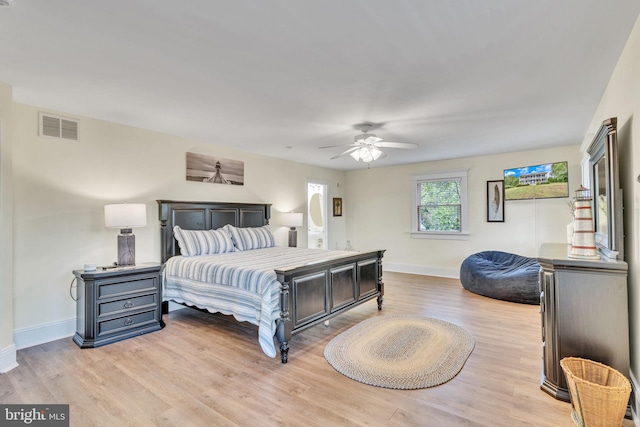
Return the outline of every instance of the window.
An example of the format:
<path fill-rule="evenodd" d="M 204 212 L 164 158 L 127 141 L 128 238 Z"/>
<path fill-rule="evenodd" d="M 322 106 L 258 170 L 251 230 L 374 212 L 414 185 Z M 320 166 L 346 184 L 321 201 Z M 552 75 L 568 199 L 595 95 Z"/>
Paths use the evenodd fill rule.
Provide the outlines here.
<path fill-rule="evenodd" d="M 414 193 L 412 220 L 412 237 L 420 238 L 463 239 L 468 238 L 467 209 L 467 170 L 415 175 L 413 179 L 413 195 Z"/>
<path fill-rule="evenodd" d="M 417 208 L 419 223 L 418 231 L 442 231 L 461 232 L 461 217 L 460 178 L 449 178 L 451 179 L 423 181 L 418 184 L 418 189 L 420 200 L 419 204 Z"/>

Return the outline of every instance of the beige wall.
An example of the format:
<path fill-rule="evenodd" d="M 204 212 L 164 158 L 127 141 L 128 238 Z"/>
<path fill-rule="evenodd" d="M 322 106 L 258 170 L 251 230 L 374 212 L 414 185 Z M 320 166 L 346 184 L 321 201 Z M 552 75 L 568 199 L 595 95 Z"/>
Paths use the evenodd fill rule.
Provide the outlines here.
<path fill-rule="evenodd" d="M 529 256 L 536 256 L 540 244 L 548 242 L 566 242 L 566 225 L 573 220 L 567 204 L 568 198 L 513 201 L 505 202 L 505 223 L 486 223 L 486 181 L 502 179 L 504 169 L 565 160 L 569 162 L 570 197 L 581 182 L 579 145 L 561 148 L 509 153 L 491 156 L 466 158 L 348 172 L 346 182 L 345 211 L 347 215 L 347 235 L 356 249 L 387 248 L 384 258 L 386 269 L 426 274 L 458 277 L 460 264 L 468 255 L 485 250 L 499 250 Z M 410 237 L 412 209 L 412 174 L 439 172 L 460 169 L 468 169 L 468 186 L 469 230 L 471 234 L 468 240 L 444 240 L 418 239 Z"/>
<path fill-rule="evenodd" d="M 0 83 L 0 372 L 15 365 L 15 350 L 13 346 L 13 296 L 12 277 L 13 273 L 12 240 L 13 235 L 12 230 L 13 205 L 12 196 L 13 192 L 12 181 L 12 154 L 11 145 L 12 137 L 11 133 L 12 113 L 12 88 L 7 85 Z"/>
<path fill-rule="evenodd" d="M 80 120 L 80 142 L 38 137 L 37 130 L 39 108 L 14 102 L 14 140 L 13 149 L 14 213 L 14 326 L 16 335 L 37 335 L 39 329 L 59 330 L 63 335 L 74 321 L 76 306 L 69 294 L 72 270 L 82 268 L 84 263 L 111 264 L 116 258 L 116 238 L 118 230 L 104 229 L 103 204 L 125 201 L 147 203 L 148 226 L 134 230 L 136 237 L 136 260 L 141 261 L 159 261 L 160 251 L 157 199 L 250 202 L 272 202 L 272 225 L 278 244 L 287 245 L 287 228 L 279 225 L 279 213 L 293 210 L 304 213 L 308 177 L 329 183 L 329 197 L 341 197 L 343 172 L 299 164 L 274 158 L 246 153 L 231 149 L 84 117 L 73 117 Z M 234 186 L 189 182 L 185 178 L 186 155 L 187 151 L 245 161 L 245 186 Z M 329 218 L 329 244 L 333 246 L 344 234 L 344 223 L 342 218 Z M 303 226 L 299 230 L 299 245 L 306 245 L 306 232 Z M 20 349 L 22 340 L 15 339 Z"/>
<path fill-rule="evenodd" d="M 631 368 L 637 398 L 638 396 L 638 376 L 640 372 L 640 183 L 637 179 L 640 173 L 640 18 L 639 17 L 594 116 L 587 132 L 587 137 L 595 133 L 603 121 L 610 117 L 618 117 L 618 144 L 619 150 L 621 186 L 623 190 L 625 249 L 625 260 L 629 266 L 629 299 L 631 354 Z"/>

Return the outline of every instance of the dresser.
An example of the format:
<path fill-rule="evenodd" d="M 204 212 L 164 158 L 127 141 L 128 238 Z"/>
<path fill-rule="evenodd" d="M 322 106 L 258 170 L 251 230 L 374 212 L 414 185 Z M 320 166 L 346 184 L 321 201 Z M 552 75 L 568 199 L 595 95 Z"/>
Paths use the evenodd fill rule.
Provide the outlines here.
<path fill-rule="evenodd" d="M 560 400 L 570 401 L 565 377 L 560 365 L 560 359 L 571 356 L 593 360 L 609 366 L 629 377 L 629 341 L 627 279 L 627 265 L 624 261 L 572 259 L 568 257 L 569 246 L 565 244 L 546 244 L 541 247 L 538 261 L 541 265 L 540 280 L 543 353 L 543 365 L 541 383 L 541 389 Z"/>
<path fill-rule="evenodd" d="M 161 312 L 162 292 L 160 277 L 160 263 L 145 263 L 134 266 L 92 271 L 78 270 L 72 271 L 77 280 L 77 328 L 73 340 L 80 348 L 96 347 L 162 329 L 164 325 Z"/>

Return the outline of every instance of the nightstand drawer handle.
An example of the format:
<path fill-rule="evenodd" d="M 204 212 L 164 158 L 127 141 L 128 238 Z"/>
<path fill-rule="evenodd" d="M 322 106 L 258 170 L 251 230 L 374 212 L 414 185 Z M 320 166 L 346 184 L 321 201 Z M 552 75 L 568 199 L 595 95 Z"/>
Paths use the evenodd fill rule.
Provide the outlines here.
<path fill-rule="evenodd" d="M 128 301 L 124 304 L 124 308 L 130 308 L 134 306 L 134 303 L 130 301 Z"/>
<path fill-rule="evenodd" d="M 127 326 L 128 326 L 134 323 L 134 320 L 130 319 L 132 318 L 128 318 L 124 321 L 124 325 Z"/>

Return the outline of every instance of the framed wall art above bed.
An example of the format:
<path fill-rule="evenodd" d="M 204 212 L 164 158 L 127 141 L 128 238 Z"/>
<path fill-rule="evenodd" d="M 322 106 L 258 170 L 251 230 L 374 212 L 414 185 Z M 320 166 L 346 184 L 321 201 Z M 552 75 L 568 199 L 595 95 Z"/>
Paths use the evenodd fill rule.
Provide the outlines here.
<path fill-rule="evenodd" d="M 244 162 L 242 161 L 228 159 L 187 152 L 186 155 L 186 179 L 190 181 L 219 184 L 240 185 L 244 185 L 245 176 L 244 169 Z"/>

